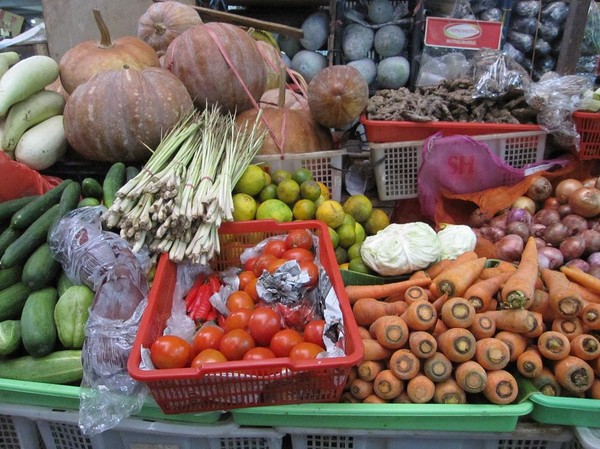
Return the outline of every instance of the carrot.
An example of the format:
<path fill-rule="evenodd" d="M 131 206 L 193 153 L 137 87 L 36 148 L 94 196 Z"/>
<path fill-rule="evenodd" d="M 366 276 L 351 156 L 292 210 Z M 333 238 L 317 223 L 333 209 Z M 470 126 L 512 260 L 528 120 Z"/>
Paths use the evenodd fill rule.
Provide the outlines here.
<path fill-rule="evenodd" d="M 357 399 L 361 400 L 373 393 L 373 382 L 364 380 L 357 378 L 351 382 L 350 387 L 350 393 Z"/>
<path fill-rule="evenodd" d="M 414 302 L 408 306 L 405 312 L 401 316 L 411 331 L 419 331 L 417 330 L 425 331 L 433 329 L 437 320 L 437 312 L 432 304 L 425 300 L 420 300 Z"/>
<path fill-rule="evenodd" d="M 504 405 L 512 403 L 516 398 L 518 394 L 518 386 L 515 377 L 508 371 L 502 369 L 487 372 L 487 383 L 482 393 L 492 404 Z"/>
<path fill-rule="evenodd" d="M 573 288 L 574 288 L 584 301 L 586 301 L 589 303 L 595 303 L 600 304 L 600 293 L 596 293 L 581 285 L 575 282 L 571 282 Z"/>
<path fill-rule="evenodd" d="M 583 333 L 584 329 L 583 324 L 581 320 L 575 317 L 571 318 L 558 318 L 554 319 L 551 323 L 550 330 L 559 332 L 563 334 L 570 340 Z"/>
<path fill-rule="evenodd" d="M 469 286 L 471 286 L 478 277 L 485 265 L 486 259 L 482 257 L 453 265 L 444 270 L 433 279 L 430 287 L 434 293 L 442 294 L 447 293 L 449 297 L 458 296 L 462 296 Z"/>
<path fill-rule="evenodd" d="M 590 388 L 594 379 L 594 373 L 591 367 L 583 360 L 577 357 L 570 355 L 558 361 L 554 364 L 554 374 L 557 381 L 562 388 L 571 392 L 579 393 L 584 392 Z"/>
<path fill-rule="evenodd" d="M 584 308 L 580 316 L 581 321 L 584 328 L 588 330 L 600 330 L 600 304 L 592 303 L 588 303 Z"/>
<path fill-rule="evenodd" d="M 533 300 L 528 309 L 533 312 L 537 312 L 541 314 L 543 321 L 551 321 L 556 317 L 553 311 L 550 307 L 549 299 L 549 295 L 547 291 L 540 289 L 535 289 L 534 294 Z"/>
<path fill-rule="evenodd" d="M 543 367 L 543 361 L 539 351 L 536 346 L 531 346 L 519 355 L 516 361 L 516 366 L 517 370 L 523 377 L 531 379 L 540 375 Z"/>
<path fill-rule="evenodd" d="M 403 346 L 408 341 L 409 335 L 409 330 L 407 324 L 401 317 L 392 315 L 385 315 L 378 318 L 370 325 L 369 330 L 371 336 L 379 342 L 384 348 L 391 349 L 397 349 Z"/>
<path fill-rule="evenodd" d="M 407 305 L 403 302 L 386 303 L 373 298 L 365 297 L 356 301 L 353 306 L 353 314 L 358 325 L 367 327 L 380 316 L 389 315 L 401 315 L 406 309 Z"/>
<path fill-rule="evenodd" d="M 388 363 L 389 368 L 396 377 L 402 380 L 408 380 L 416 376 L 420 369 L 420 360 L 408 349 L 397 349 L 391 356 Z"/>
<path fill-rule="evenodd" d="M 473 360 L 471 360 L 461 363 L 456 366 L 454 378 L 461 388 L 468 393 L 478 393 L 484 390 L 487 380 L 487 372 L 480 364 Z"/>
<path fill-rule="evenodd" d="M 498 331 L 494 337 L 504 342 L 508 346 L 510 355 L 510 362 L 516 361 L 519 356 L 525 351 L 529 343 L 527 338 L 522 334 L 517 333 L 508 331 Z"/>
<path fill-rule="evenodd" d="M 544 366 L 540 374 L 532 379 L 532 384 L 543 394 L 549 396 L 553 396 L 557 397 L 562 395 L 562 388 L 557 381 L 553 371 L 549 367 Z"/>
<path fill-rule="evenodd" d="M 474 317 L 473 323 L 468 328 L 477 340 L 488 337 L 492 337 L 496 332 L 496 326 L 494 321 L 489 317 L 484 314 L 480 313 L 476 313 Z"/>
<path fill-rule="evenodd" d="M 433 335 L 425 331 L 415 331 L 410 333 L 408 341 L 410 350 L 420 359 L 425 359 L 430 357 L 437 352 L 437 341 Z"/>
<path fill-rule="evenodd" d="M 361 339 L 366 339 L 364 338 L 370 339 L 372 338 L 369 331 L 366 327 L 362 326 L 357 326 L 358 328 L 358 332 Z"/>
<path fill-rule="evenodd" d="M 350 384 L 354 379 L 358 377 L 358 372 L 357 365 L 353 365 L 350 369 L 344 386 L 344 390 L 348 390 L 350 388 Z"/>
<path fill-rule="evenodd" d="M 581 358 L 583 360 L 592 360 L 600 356 L 600 343 L 598 339 L 594 336 L 589 334 L 580 334 L 574 338 L 570 341 L 571 345 L 570 351 L 570 355 Z"/>
<path fill-rule="evenodd" d="M 413 403 L 422 403 L 420 404 L 428 403 L 433 397 L 435 390 L 435 383 L 422 373 L 421 372 L 407 382 L 406 389 L 407 395 Z"/>
<path fill-rule="evenodd" d="M 403 296 L 406 303 L 410 305 L 413 302 L 420 300 L 424 300 L 429 301 L 429 297 L 428 290 L 422 287 L 418 286 L 409 287 L 405 292 Z"/>
<path fill-rule="evenodd" d="M 479 277 L 481 280 L 485 280 L 503 273 L 512 273 L 516 271 L 517 265 L 507 261 L 499 260 L 494 260 L 491 264 L 488 259 L 487 265 L 482 271 Z"/>
<path fill-rule="evenodd" d="M 449 329 L 449 328 L 442 320 L 438 319 L 432 332 L 432 335 L 437 338 L 437 336 Z"/>
<path fill-rule="evenodd" d="M 542 320 L 541 314 L 523 309 L 505 309 L 501 310 L 487 311 L 482 313 L 494 321 L 498 330 L 503 330 L 521 333 L 530 332 L 538 328 L 539 324 Z"/>
<path fill-rule="evenodd" d="M 380 372 L 373 381 L 373 393 L 384 400 L 391 400 L 400 394 L 404 389 L 404 382 L 395 376 L 391 370 L 385 369 Z"/>
<path fill-rule="evenodd" d="M 412 403 L 412 402 L 407 393 L 405 388 L 405 391 L 402 392 L 402 393 L 391 401 L 393 403 L 405 404 L 409 404 Z"/>
<path fill-rule="evenodd" d="M 387 401 L 381 398 L 375 394 L 373 393 L 368 396 L 362 400 L 362 403 L 366 403 L 377 404 L 387 403 Z"/>
<path fill-rule="evenodd" d="M 475 309 L 471 303 L 465 298 L 456 296 L 447 300 L 442 307 L 440 314 L 442 321 L 449 327 L 455 327 L 468 328 L 473 322 L 475 315 Z"/>
<path fill-rule="evenodd" d="M 357 369 L 357 376 L 363 380 L 368 381 L 373 381 L 379 372 L 380 372 L 384 369 L 384 365 L 381 361 L 371 360 L 364 360 L 358 364 Z"/>
<path fill-rule="evenodd" d="M 593 399 L 600 399 L 600 380 L 599 378 L 595 378 L 590 389 L 586 392 L 587 397 Z"/>
<path fill-rule="evenodd" d="M 438 348 L 444 355 L 453 362 L 463 362 L 471 359 L 475 355 L 476 347 L 476 341 L 474 336 L 469 330 L 462 328 L 450 328 L 438 336 L 437 335 Z"/>
<path fill-rule="evenodd" d="M 355 397 L 354 397 L 350 391 L 346 391 L 344 392 L 343 392 L 340 398 L 340 403 L 360 403 L 361 401 Z"/>
<path fill-rule="evenodd" d="M 432 356 L 424 360 L 423 367 L 423 373 L 434 382 L 441 382 L 447 379 L 452 375 L 453 369 L 452 363 L 442 352 L 437 352 Z"/>
<path fill-rule="evenodd" d="M 414 272 L 409 276 L 409 280 L 416 279 L 431 279 L 430 277 L 425 270 L 418 270 Z"/>
<path fill-rule="evenodd" d="M 515 309 L 527 308 L 533 299 L 538 272 L 538 268 L 537 249 L 534 237 L 529 237 L 523 250 L 519 264 L 516 271 L 509 278 L 505 283 L 501 290 L 500 301 L 504 307 Z"/>
<path fill-rule="evenodd" d="M 463 262 L 470 260 L 474 260 L 480 257 L 473 251 L 467 251 L 457 256 L 455 259 L 443 259 L 433 264 L 425 270 L 425 271 L 431 279 L 435 278 L 437 275 L 453 266 L 457 265 Z"/>
<path fill-rule="evenodd" d="M 590 366 L 594 372 L 596 376 L 600 378 L 600 357 L 589 361 L 588 362 Z"/>
<path fill-rule="evenodd" d="M 370 297 L 377 299 L 382 299 L 395 294 L 404 293 L 409 287 L 416 286 L 427 287 L 431 284 L 431 279 L 425 278 L 418 278 L 416 279 L 409 279 L 401 281 L 384 284 L 368 285 L 349 285 L 345 286 L 346 293 L 351 304 L 362 298 Z"/>
<path fill-rule="evenodd" d="M 549 295 L 549 306 L 556 315 L 564 318 L 575 317 L 583 310 L 583 301 L 576 291 L 571 286 L 571 282 L 562 272 L 545 268 L 542 268 L 541 273 L 542 277 Z"/>
<path fill-rule="evenodd" d="M 440 313 L 444 303 L 448 300 L 449 296 L 447 294 L 443 294 L 439 296 L 432 302 L 434 308 L 438 314 Z"/>
<path fill-rule="evenodd" d="M 566 275 L 568 279 L 595 293 L 600 295 L 600 279 L 593 276 L 576 267 L 564 265 L 560 267 L 560 271 Z"/>
<path fill-rule="evenodd" d="M 392 352 L 388 349 L 383 347 L 377 340 L 371 339 L 362 339 L 364 355 L 363 353 L 363 360 L 383 360 L 388 359 Z"/>
<path fill-rule="evenodd" d="M 466 404 L 466 396 L 465 392 L 453 378 L 450 378 L 436 384 L 433 399 L 433 403 L 444 404 Z"/>
<path fill-rule="evenodd" d="M 505 368 L 509 362 L 510 356 L 510 351 L 508 345 L 501 340 L 493 337 L 489 337 L 476 341 L 476 349 L 474 359 L 477 362 L 486 370 L 496 370 Z"/>
<path fill-rule="evenodd" d="M 559 360 L 568 356 L 570 352 L 570 342 L 564 334 L 554 331 L 547 331 L 538 337 L 538 348 L 542 356 L 550 360 Z"/>
<path fill-rule="evenodd" d="M 513 273 L 507 272 L 503 272 L 481 281 L 476 282 L 469 287 L 465 292 L 463 296 L 472 304 L 476 312 L 481 312 L 487 310 L 489 310 L 491 302 L 495 295 L 497 294 L 501 287 L 511 275 Z"/>

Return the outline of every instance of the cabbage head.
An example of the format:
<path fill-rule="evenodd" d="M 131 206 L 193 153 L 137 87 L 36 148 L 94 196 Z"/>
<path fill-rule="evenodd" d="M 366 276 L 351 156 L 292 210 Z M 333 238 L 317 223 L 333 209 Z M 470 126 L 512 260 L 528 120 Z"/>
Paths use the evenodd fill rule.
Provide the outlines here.
<path fill-rule="evenodd" d="M 476 235 L 470 226 L 464 225 L 459 225 L 447 224 L 437 233 L 441 248 L 440 260 L 443 259 L 454 259 L 465 252 L 474 250 L 477 242 L 477 238 Z"/>

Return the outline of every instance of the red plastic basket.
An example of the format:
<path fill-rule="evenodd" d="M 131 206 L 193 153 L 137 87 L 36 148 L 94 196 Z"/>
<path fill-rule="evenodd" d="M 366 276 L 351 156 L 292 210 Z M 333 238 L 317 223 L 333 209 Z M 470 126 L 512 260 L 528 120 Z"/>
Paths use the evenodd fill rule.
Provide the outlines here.
<path fill-rule="evenodd" d="M 164 414 L 187 413 L 265 405 L 277 405 L 308 402 L 338 402 L 351 367 L 357 364 L 363 353 L 362 344 L 338 267 L 327 227 L 322 222 L 314 220 L 279 223 L 269 220 L 225 223 L 219 229 L 221 248 L 220 256 L 211 263 L 213 270 L 220 271 L 239 264 L 239 257 L 245 248 L 253 246 L 269 236 L 284 234 L 293 229 L 308 229 L 318 237 L 320 262 L 328 275 L 338 299 L 344 322 L 346 356 L 293 361 L 286 357 L 267 360 L 225 362 L 208 364 L 200 368 L 166 369 L 144 370 L 140 368 L 141 348 L 149 348 L 154 340 L 164 332 L 165 324 L 171 313 L 173 293 L 177 279 L 177 266 L 164 255 L 160 259 L 147 304 L 128 362 L 128 369 L 131 377 L 145 383 Z"/>
<path fill-rule="evenodd" d="M 365 129 L 366 137 L 369 142 L 376 143 L 402 142 L 407 141 L 423 140 L 438 132 L 442 132 L 444 136 L 457 135 L 481 135 L 535 131 L 543 131 L 539 125 L 469 122 L 444 122 L 440 121 L 434 122 L 392 121 L 380 120 L 369 120 L 364 114 L 359 118 Z"/>
<path fill-rule="evenodd" d="M 572 116 L 577 131 L 580 135 L 580 139 L 578 157 L 580 159 L 595 159 L 600 158 L 600 113 L 594 112 L 575 111 Z"/>

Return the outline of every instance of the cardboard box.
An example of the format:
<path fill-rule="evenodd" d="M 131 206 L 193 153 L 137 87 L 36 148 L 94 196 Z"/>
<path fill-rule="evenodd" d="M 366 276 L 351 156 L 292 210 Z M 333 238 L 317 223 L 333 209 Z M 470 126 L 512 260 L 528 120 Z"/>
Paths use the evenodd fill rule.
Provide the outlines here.
<path fill-rule="evenodd" d="M 24 21 L 24 17 L 21 16 L 2 9 L 0 9 L 0 35 L 4 38 L 12 38 L 20 34 L 23 26 Z"/>

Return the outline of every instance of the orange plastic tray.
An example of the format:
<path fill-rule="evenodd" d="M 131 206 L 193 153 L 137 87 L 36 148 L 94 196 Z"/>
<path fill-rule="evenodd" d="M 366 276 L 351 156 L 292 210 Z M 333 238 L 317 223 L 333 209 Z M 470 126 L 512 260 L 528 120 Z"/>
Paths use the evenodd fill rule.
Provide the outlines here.
<path fill-rule="evenodd" d="M 586 159 L 595 159 L 600 158 L 600 113 L 594 112 L 575 111 L 572 116 L 577 131 L 580 135 L 578 158 L 583 160 Z"/>

